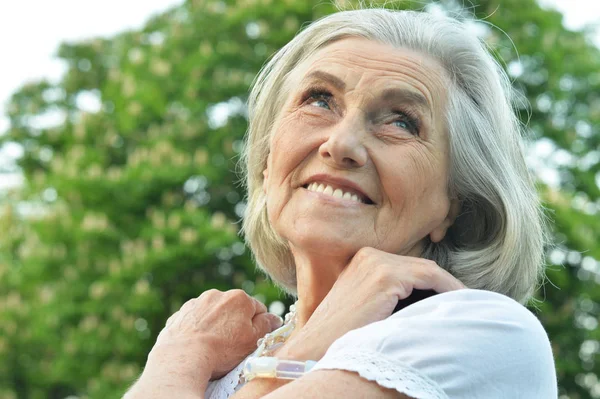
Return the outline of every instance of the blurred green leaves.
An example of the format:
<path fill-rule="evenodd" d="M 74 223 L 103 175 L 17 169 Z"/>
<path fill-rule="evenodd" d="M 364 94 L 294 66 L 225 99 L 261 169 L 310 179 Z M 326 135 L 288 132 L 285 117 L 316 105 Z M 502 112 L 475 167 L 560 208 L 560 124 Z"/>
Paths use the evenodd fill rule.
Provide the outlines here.
<path fill-rule="evenodd" d="M 302 25 L 336 10 L 331 4 L 297 0 L 253 0 L 237 1 L 191 0 L 151 19 L 141 30 L 125 32 L 115 37 L 61 45 L 57 55 L 68 63 L 68 71 L 60 83 L 39 82 L 22 87 L 12 98 L 7 110 L 11 125 L 0 141 L 22 144 L 25 155 L 18 161 L 27 181 L 22 189 L 3 198 L 0 208 L 0 398 L 120 397 L 140 373 L 149 350 L 169 315 L 206 289 L 241 287 L 269 302 L 278 299 L 290 302 L 262 276 L 255 272 L 251 257 L 237 235 L 245 199 L 233 172 L 246 126 L 244 104 L 250 83 L 267 58 L 292 38 Z M 561 392 L 571 398 L 586 398 L 598 391 L 598 339 L 600 232 L 600 178 L 600 51 L 585 40 L 583 33 L 564 30 L 559 13 L 540 9 L 532 0 L 475 1 L 474 14 L 504 30 L 476 23 L 494 52 L 502 59 L 519 90 L 528 97 L 532 108 L 520 110 L 533 138 L 546 140 L 569 161 L 556 164 L 560 179 L 555 185 L 539 187 L 554 222 L 558 248 L 549 249 L 549 280 L 540 292 L 539 315 L 550 336 L 557 361 Z M 453 2 L 435 2 L 445 8 L 454 9 Z"/>

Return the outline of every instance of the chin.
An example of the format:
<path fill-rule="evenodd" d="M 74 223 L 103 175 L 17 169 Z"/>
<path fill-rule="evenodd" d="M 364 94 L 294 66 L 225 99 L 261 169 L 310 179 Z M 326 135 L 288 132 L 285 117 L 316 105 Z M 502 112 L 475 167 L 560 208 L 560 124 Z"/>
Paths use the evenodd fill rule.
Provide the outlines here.
<path fill-rule="evenodd" d="M 354 236 L 347 230 L 343 231 L 330 224 L 320 223 L 303 223 L 299 220 L 295 223 L 289 225 L 293 226 L 292 231 L 287 231 L 282 234 L 290 243 L 294 247 L 305 252 L 315 253 L 327 257 L 338 257 L 351 258 L 361 247 L 373 245 L 365 242 L 359 242 L 358 237 Z"/>

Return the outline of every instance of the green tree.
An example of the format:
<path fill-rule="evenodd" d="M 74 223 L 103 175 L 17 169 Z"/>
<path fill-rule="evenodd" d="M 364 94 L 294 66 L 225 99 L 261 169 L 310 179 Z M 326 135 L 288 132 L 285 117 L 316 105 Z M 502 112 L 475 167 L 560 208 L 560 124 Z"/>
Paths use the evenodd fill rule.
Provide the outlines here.
<path fill-rule="evenodd" d="M 141 371 L 147 354 L 167 318 L 187 300 L 207 289 L 240 287 L 268 301 L 288 300 L 261 275 L 255 272 L 251 257 L 237 235 L 245 199 L 233 172 L 246 126 L 245 103 L 249 85 L 266 58 L 290 40 L 303 24 L 335 11 L 333 5 L 299 0 L 251 0 L 241 1 L 191 0 L 151 19 L 141 30 L 125 32 L 112 38 L 63 44 L 57 54 L 70 65 L 63 79 L 56 85 L 43 81 L 22 87 L 11 99 L 8 109 L 10 127 L 0 142 L 18 142 L 25 149 L 19 165 L 27 181 L 24 187 L 6 200 L 0 213 L 0 368 L 0 398 L 63 398 L 69 395 L 94 398 L 120 397 Z M 561 183 L 557 189 L 540 184 L 540 190 L 555 222 L 555 235 L 561 246 L 548 257 L 556 263 L 548 270 L 550 279 L 559 289 L 547 284 L 540 293 L 539 315 L 551 337 L 557 361 L 561 392 L 572 398 L 586 398 L 598 391 L 598 292 L 600 250 L 594 244 L 600 236 L 599 200 L 600 52 L 579 32 L 570 32 L 562 27 L 560 13 L 541 9 L 533 0 L 478 1 L 473 13 L 509 33 L 521 55 L 518 59 L 510 39 L 497 28 L 486 28 L 486 40 L 514 75 L 514 82 L 532 103 L 531 113 L 521 112 L 535 138 L 552 143 L 563 157 L 573 159 L 560 165 Z M 49 116 L 63 120 L 52 126 L 43 123 Z M 442 8 L 453 9 L 453 2 L 437 2 Z"/>

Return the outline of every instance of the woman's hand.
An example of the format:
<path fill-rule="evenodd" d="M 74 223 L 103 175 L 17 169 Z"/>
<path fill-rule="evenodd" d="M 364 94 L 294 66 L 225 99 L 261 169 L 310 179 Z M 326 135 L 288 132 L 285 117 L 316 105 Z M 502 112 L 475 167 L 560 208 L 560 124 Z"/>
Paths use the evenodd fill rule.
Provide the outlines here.
<path fill-rule="evenodd" d="M 349 331 L 386 318 L 390 316 L 398 302 L 409 297 L 414 289 L 425 290 L 433 290 L 439 293 L 466 288 L 459 280 L 430 260 L 387 253 L 373 248 L 365 247 L 358 251 L 340 275 L 327 295 L 316 309 L 302 329 L 293 335 L 276 355 L 283 358 L 313 360 L 319 360 L 334 341 Z"/>
<path fill-rule="evenodd" d="M 198 297 L 190 300 L 168 319 L 148 357 L 148 361 L 140 379 L 136 385 L 141 384 L 149 385 L 156 389 L 157 385 L 177 388 L 179 392 L 190 392 L 203 394 L 209 379 L 220 378 L 236 366 L 255 349 L 257 340 L 281 325 L 281 318 L 267 312 L 266 306 L 241 290 L 232 290 L 225 292 L 210 289 Z"/>

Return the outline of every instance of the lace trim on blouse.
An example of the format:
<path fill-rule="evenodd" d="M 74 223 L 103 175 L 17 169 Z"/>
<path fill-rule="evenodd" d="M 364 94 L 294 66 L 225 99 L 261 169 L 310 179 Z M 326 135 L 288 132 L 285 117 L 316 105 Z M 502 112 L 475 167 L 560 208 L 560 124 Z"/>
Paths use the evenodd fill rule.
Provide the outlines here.
<path fill-rule="evenodd" d="M 356 372 L 364 378 L 386 388 L 392 389 L 417 399 L 449 399 L 442 389 L 431 379 L 409 366 L 393 360 L 379 353 L 368 351 L 358 351 L 354 348 L 339 349 L 333 353 L 328 354 L 314 366 L 313 371 L 320 369 L 337 369 Z"/>

